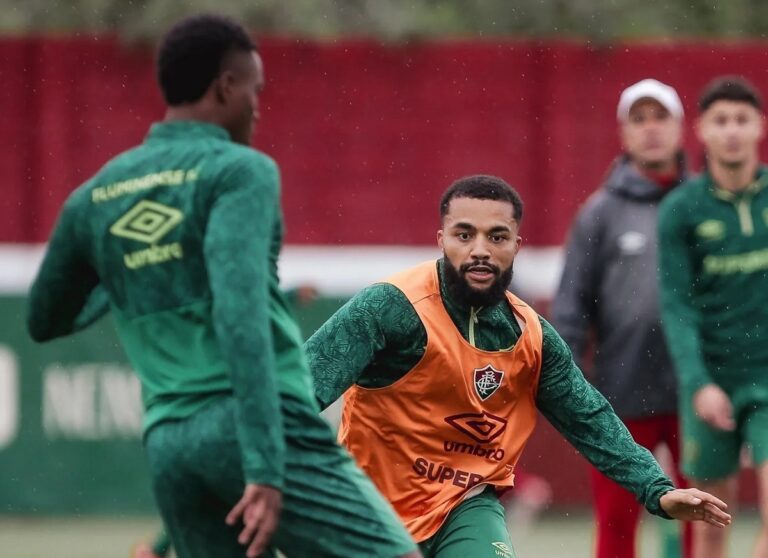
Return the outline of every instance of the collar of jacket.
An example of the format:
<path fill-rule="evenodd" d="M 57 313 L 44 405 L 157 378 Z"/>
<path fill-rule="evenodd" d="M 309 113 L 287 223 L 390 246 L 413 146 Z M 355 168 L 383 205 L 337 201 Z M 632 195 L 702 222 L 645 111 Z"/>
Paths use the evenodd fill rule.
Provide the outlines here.
<path fill-rule="evenodd" d="M 733 192 L 719 187 L 714 180 L 708 169 L 705 168 L 702 175 L 711 194 L 715 197 L 722 200 L 730 202 L 736 201 L 742 198 L 750 198 L 768 186 L 768 167 L 762 164 L 758 166 L 754 180 L 744 189 L 738 192 Z"/>
<path fill-rule="evenodd" d="M 688 177 L 687 159 L 681 150 L 677 155 L 677 164 L 679 172 L 676 184 L 670 188 L 664 188 L 638 171 L 627 154 L 623 154 L 616 158 L 610 168 L 603 187 L 620 196 L 641 201 L 655 201 L 659 200 L 675 187 L 685 181 Z"/>

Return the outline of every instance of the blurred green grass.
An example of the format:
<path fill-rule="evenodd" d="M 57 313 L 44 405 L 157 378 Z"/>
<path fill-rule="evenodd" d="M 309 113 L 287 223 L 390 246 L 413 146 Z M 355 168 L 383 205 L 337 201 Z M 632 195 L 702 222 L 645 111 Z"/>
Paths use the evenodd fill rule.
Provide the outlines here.
<path fill-rule="evenodd" d="M 151 538 L 160 523 L 155 517 L 16 517 L 0 516 L 0 558 L 128 558 L 133 543 Z M 583 511 L 575 513 L 561 511 L 548 513 L 524 532 L 518 532 L 512 525 L 513 541 L 519 558 L 591 558 L 593 531 L 590 514 Z M 753 512 L 745 512 L 736 517 L 731 538 L 731 556 L 741 557 L 748 555 L 758 528 L 758 516 Z M 646 516 L 640 532 L 640 558 L 659 558 L 660 520 Z"/>

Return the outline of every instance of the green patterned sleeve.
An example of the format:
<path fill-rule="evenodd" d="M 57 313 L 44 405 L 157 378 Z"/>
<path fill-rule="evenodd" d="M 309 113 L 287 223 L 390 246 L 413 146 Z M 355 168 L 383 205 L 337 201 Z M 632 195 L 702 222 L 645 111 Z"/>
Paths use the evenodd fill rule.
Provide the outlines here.
<path fill-rule="evenodd" d="M 391 284 L 379 283 L 363 289 L 349 301 L 312 335 L 305 345 L 314 384 L 316 396 L 321 407 L 326 408 L 339 398 L 349 387 L 365 379 L 363 375 L 371 375 L 376 363 L 386 359 L 385 352 L 403 344 L 404 339 L 418 337 L 419 320 L 413 308 L 403 293 Z"/>
<path fill-rule="evenodd" d="M 50 239 L 45 256 L 29 295 L 27 320 L 28 330 L 32 338 L 39 342 L 74 333 L 88 326 L 108 311 L 108 302 L 105 290 L 98 288 L 99 280 L 97 273 L 89 263 L 83 248 L 78 231 L 79 222 L 77 214 L 79 193 L 75 192 L 64 205 Z"/>
<path fill-rule="evenodd" d="M 537 396 L 537 406 L 550 423 L 589 461 L 604 474 L 634 494 L 650 513 L 669 518 L 660 506 L 661 495 L 674 488 L 671 481 L 663 472 L 649 451 L 635 443 L 631 435 L 603 396 L 586 380 L 574 361 L 567 345 L 548 322 L 541 319 L 544 332 L 542 370 Z"/>
<path fill-rule="evenodd" d="M 231 166 L 214 191 L 204 239 L 204 255 L 213 301 L 213 321 L 218 343 L 229 367 L 236 404 L 236 419 L 246 482 L 270 485 L 281 489 L 283 485 L 285 452 L 270 319 L 268 286 L 270 265 L 270 250 L 279 213 L 279 178 L 276 165 L 269 159 L 254 153 L 252 158 L 244 158 Z"/>

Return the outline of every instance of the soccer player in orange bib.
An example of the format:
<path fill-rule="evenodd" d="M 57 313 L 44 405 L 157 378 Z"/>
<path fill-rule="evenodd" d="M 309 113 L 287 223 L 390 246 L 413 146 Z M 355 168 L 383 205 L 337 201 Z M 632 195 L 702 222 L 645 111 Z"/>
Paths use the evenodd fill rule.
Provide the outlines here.
<path fill-rule="evenodd" d="M 318 400 L 325 407 L 345 394 L 340 439 L 392 504 L 427 558 L 510 558 L 515 556 L 498 493 L 513 487 L 516 464 L 535 426 L 538 410 L 599 470 L 632 492 L 651 513 L 667 518 L 704 521 L 720 527 L 731 523 L 725 502 L 697 489 L 676 489 L 647 450 L 636 444 L 603 396 L 585 380 L 563 339 L 532 308 L 506 290 L 521 243 L 519 231 L 523 208 L 519 195 L 504 180 L 489 176 L 471 176 L 455 182 L 444 194 L 440 206 L 442 226 L 437 238 L 444 257 L 409 269 L 361 291 L 313 335 L 306 345 Z"/>

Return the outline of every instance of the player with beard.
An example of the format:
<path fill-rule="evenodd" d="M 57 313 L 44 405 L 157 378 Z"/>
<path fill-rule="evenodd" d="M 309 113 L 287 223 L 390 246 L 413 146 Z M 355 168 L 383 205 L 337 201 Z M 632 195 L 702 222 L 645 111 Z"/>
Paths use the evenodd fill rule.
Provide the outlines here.
<path fill-rule="evenodd" d="M 511 558 L 514 554 L 498 494 L 514 485 L 514 467 L 534 428 L 538 410 L 602 472 L 632 492 L 651 513 L 668 518 L 699 519 L 720 527 L 730 522 L 725 503 L 697 489 L 676 490 L 647 450 L 636 444 L 606 401 L 584 378 L 559 334 L 527 305 L 506 290 L 521 241 L 518 234 L 523 209 L 520 197 L 504 180 L 489 176 L 469 176 L 454 183 L 443 195 L 440 206 L 442 227 L 437 236 L 444 257 L 405 271 L 359 292 L 305 343 L 320 405 L 326 407 L 345 394 L 340 438 L 382 492 L 390 500 L 427 558 Z"/>

